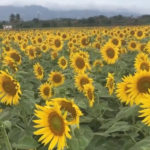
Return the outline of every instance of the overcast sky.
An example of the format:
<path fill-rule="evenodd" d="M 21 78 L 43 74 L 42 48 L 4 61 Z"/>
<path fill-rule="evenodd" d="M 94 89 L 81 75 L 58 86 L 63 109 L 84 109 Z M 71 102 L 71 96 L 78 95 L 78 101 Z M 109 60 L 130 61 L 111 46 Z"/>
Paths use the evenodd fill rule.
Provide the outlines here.
<path fill-rule="evenodd" d="M 150 0 L 0 0 L 0 5 L 12 5 L 16 6 L 33 5 L 39 5 L 47 7 L 51 9 L 61 9 L 65 10 L 78 9 L 112 9 L 120 9 L 118 8 L 128 9 L 131 11 L 135 12 L 136 11 L 139 13 L 149 13 L 150 15 Z"/>

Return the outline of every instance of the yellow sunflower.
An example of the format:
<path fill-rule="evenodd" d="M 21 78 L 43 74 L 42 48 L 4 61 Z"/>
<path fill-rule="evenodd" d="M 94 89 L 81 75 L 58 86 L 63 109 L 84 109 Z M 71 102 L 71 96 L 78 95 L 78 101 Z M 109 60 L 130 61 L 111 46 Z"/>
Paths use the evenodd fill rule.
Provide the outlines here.
<path fill-rule="evenodd" d="M 117 61 L 118 57 L 118 53 L 119 55 L 118 51 L 118 47 L 113 46 L 110 42 L 108 44 L 107 42 L 104 46 L 103 48 L 102 46 L 102 49 L 100 51 L 103 58 L 108 64 L 113 64 Z"/>
<path fill-rule="evenodd" d="M 88 75 L 84 73 L 80 74 L 79 74 L 75 76 L 75 85 L 79 91 L 83 92 L 84 90 L 84 85 L 89 84 L 91 84 L 92 86 L 93 80 L 93 79 L 88 77 Z"/>
<path fill-rule="evenodd" d="M 59 67 L 63 69 L 66 69 L 68 64 L 67 59 L 63 56 L 59 58 L 58 63 Z"/>
<path fill-rule="evenodd" d="M 136 75 L 133 76 L 131 84 L 129 86 L 129 90 L 127 90 L 131 93 L 130 94 L 129 96 L 132 100 L 133 98 L 136 104 L 140 104 L 142 100 L 145 96 L 145 94 L 150 94 L 149 90 L 150 88 L 150 71 L 148 71 L 148 72 L 144 70 L 145 71 L 141 71 L 134 74 Z"/>
<path fill-rule="evenodd" d="M 46 106 L 42 106 L 36 105 L 35 116 L 39 119 L 32 121 L 37 125 L 33 126 L 38 129 L 34 132 L 34 134 L 39 136 L 40 135 L 39 141 L 43 143 L 42 144 L 46 145 L 49 143 L 50 143 L 48 149 L 49 150 L 53 150 L 56 146 L 57 144 L 57 149 L 60 150 L 65 150 L 63 149 L 67 146 L 66 139 L 67 138 L 71 139 L 70 130 L 66 120 L 66 114 L 62 115 L 60 108 L 60 106 L 56 105 L 54 107 Z"/>
<path fill-rule="evenodd" d="M 150 71 L 150 60 L 146 59 L 148 60 L 139 60 L 137 58 L 134 64 L 134 66 L 137 72 L 141 71 L 142 70 Z"/>
<path fill-rule="evenodd" d="M 38 63 L 37 63 L 33 66 L 34 70 L 34 73 L 37 79 L 42 80 L 44 75 L 44 70 L 42 66 Z"/>
<path fill-rule="evenodd" d="M 18 51 L 14 50 L 10 50 L 12 51 L 7 52 L 7 56 L 11 58 L 15 61 L 17 65 L 20 65 L 22 61 L 21 62 L 21 57 Z"/>
<path fill-rule="evenodd" d="M 84 87 L 84 93 L 87 98 L 88 98 L 89 102 L 89 106 L 92 107 L 95 99 L 94 92 L 94 86 L 90 84 L 85 84 Z"/>
<path fill-rule="evenodd" d="M 79 73 L 83 73 L 87 68 L 88 66 L 85 58 L 79 54 L 78 53 L 74 53 L 76 54 L 72 55 L 71 60 L 71 65 L 75 71 L 75 72 Z"/>
<path fill-rule="evenodd" d="M 144 116 L 144 119 L 142 121 L 143 123 L 149 126 L 150 126 L 150 95 L 148 94 L 147 93 L 143 99 L 142 99 L 140 107 L 142 109 L 138 112 L 142 115 L 138 116 L 143 118 Z"/>
<path fill-rule="evenodd" d="M 64 44 L 62 38 L 59 36 L 55 36 L 52 38 L 51 45 L 54 51 L 58 51 L 62 50 Z"/>
<path fill-rule="evenodd" d="M 48 100 L 51 98 L 52 94 L 52 86 L 48 83 L 43 83 L 45 84 L 41 84 L 39 88 L 40 94 L 40 95 L 43 99 L 47 101 Z"/>
<path fill-rule="evenodd" d="M 19 103 L 19 101 L 21 93 L 20 86 L 19 82 L 18 82 L 10 75 L 3 71 L 0 71 L 0 97 L 1 101 L 0 99 L 1 102 L 6 104 L 7 105 L 15 105 Z"/>
<path fill-rule="evenodd" d="M 111 95 L 112 95 L 113 92 L 115 87 L 115 83 L 113 82 L 115 82 L 114 78 L 114 74 L 112 73 L 108 73 L 108 77 L 106 78 L 107 82 L 106 83 L 106 87 L 108 88 L 110 96 Z"/>
<path fill-rule="evenodd" d="M 133 77 L 130 75 L 128 76 L 126 76 L 122 78 L 123 81 L 117 84 L 116 94 L 118 98 L 119 98 L 122 103 L 130 104 L 130 106 L 134 104 L 134 99 L 132 99 L 128 96 L 130 95 L 129 88 L 130 90 L 129 84 L 130 86 L 132 79 L 133 81 Z"/>
<path fill-rule="evenodd" d="M 73 100 L 69 100 L 65 98 L 55 98 L 50 100 L 53 100 L 49 102 L 47 100 L 47 105 L 53 105 L 57 104 L 59 105 L 62 112 L 62 113 L 67 112 L 67 117 L 66 119 L 69 125 L 71 125 L 76 124 L 79 128 L 79 122 L 80 116 L 81 116 L 83 115 L 79 108 L 74 102 Z"/>
<path fill-rule="evenodd" d="M 64 75 L 60 72 L 58 72 L 54 71 L 56 72 L 51 72 L 49 75 L 49 80 L 52 85 L 52 86 L 56 87 L 62 85 L 63 84 L 65 79 Z"/>

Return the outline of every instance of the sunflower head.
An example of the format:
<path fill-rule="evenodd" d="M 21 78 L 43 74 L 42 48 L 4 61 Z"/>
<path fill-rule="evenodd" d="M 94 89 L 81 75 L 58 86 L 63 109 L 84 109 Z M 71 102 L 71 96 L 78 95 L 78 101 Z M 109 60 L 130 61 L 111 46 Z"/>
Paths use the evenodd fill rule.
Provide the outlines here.
<path fill-rule="evenodd" d="M 19 81 L 18 83 L 15 79 L 14 80 L 12 76 L 3 71 L 0 71 L 0 92 L 1 102 L 6 104 L 9 105 L 15 105 L 19 103 L 19 101 L 21 93 L 20 86 Z"/>
<path fill-rule="evenodd" d="M 104 47 L 100 50 L 102 51 L 100 51 L 104 60 L 109 64 L 113 64 L 117 61 L 118 57 L 119 52 L 118 54 L 118 48 L 114 46 L 109 42 L 108 43 L 104 45 Z"/>
<path fill-rule="evenodd" d="M 38 140 L 40 141 L 45 145 L 47 145 L 49 143 L 50 143 L 48 149 L 51 150 L 57 145 L 58 150 L 62 150 L 67 145 L 66 142 L 66 138 L 71 138 L 70 134 L 69 133 L 70 130 L 66 120 L 66 116 L 61 114 L 60 106 L 56 104 L 52 107 L 47 105 L 48 106 L 42 106 L 36 105 L 35 115 L 39 119 L 32 121 L 37 124 L 33 127 L 38 128 L 34 133 L 36 135 L 41 135 L 40 139 Z"/>
<path fill-rule="evenodd" d="M 64 75 L 60 72 L 58 72 L 54 71 L 56 72 L 51 72 L 49 75 L 49 80 L 52 85 L 56 87 L 62 85 L 63 84 L 65 79 Z"/>
<path fill-rule="evenodd" d="M 59 58 L 58 63 L 59 67 L 63 69 L 67 69 L 66 68 L 68 64 L 67 59 L 63 56 Z"/>
<path fill-rule="evenodd" d="M 33 66 L 34 72 L 34 73 L 37 79 L 42 80 L 44 76 L 44 70 L 42 66 L 38 63 L 37 63 Z"/>
<path fill-rule="evenodd" d="M 48 83 L 43 83 L 45 84 L 41 84 L 39 89 L 40 93 L 40 96 L 45 100 L 49 100 L 51 98 L 52 94 L 52 86 Z"/>

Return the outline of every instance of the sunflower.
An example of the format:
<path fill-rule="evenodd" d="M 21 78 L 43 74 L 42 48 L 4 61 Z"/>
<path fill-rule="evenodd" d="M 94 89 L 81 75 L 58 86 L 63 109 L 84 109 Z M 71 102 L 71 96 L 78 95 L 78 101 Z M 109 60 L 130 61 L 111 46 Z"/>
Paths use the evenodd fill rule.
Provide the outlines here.
<path fill-rule="evenodd" d="M 34 69 L 34 73 L 37 79 L 42 80 L 44 75 L 44 70 L 42 66 L 41 67 L 40 63 L 36 63 L 33 67 Z"/>
<path fill-rule="evenodd" d="M 140 40 L 144 38 L 145 37 L 145 33 L 141 30 L 137 30 L 137 31 L 135 35 L 136 38 Z"/>
<path fill-rule="evenodd" d="M 46 101 L 50 99 L 52 95 L 52 86 L 48 83 L 43 83 L 45 84 L 41 84 L 39 88 L 40 92 L 40 96 L 45 100 L 46 100 Z"/>
<path fill-rule="evenodd" d="M 138 45 L 136 41 L 130 41 L 128 44 L 128 48 L 131 52 L 132 51 L 138 50 Z"/>
<path fill-rule="evenodd" d="M 118 54 L 118 48 L 114 46 L 109 42 L 105 44 L 104 47 L 102 47 L 101 51 L 100 51 L 103 58 L 108 64 L 113 64 L 117 61 L 118 57 L 119 52 Z"/>
<path fill-rule="evenodd" d="M 47 105 L 53 105 L 57 104 L 59 105 L 62 112 L 62 113 L 67 112 L 67 117 L 66 119 L 69 125 L 71 125 L 76 124 L 79 128 L 79 120 L 80 116 L 81 116 L 83 115 L 79 108 L 74 102 L 73 100 L 69 100 L 65 98 L 55 98 L 50 100 L 53 100 L 49 102 L 47 100 Z"/>
<path fill-rule="evenodd" d="M 21 57 L 18 51 L 14 50 L 10 50 L 12 51 L 7 52 L 7 56 L 11 58 L 15 61 L 17 65 L 20 65 L 21 63 Z"/>
<path fill-rule="evenodd" d="M 7 105 L 15 105 L 19 103 L 19 101 L 21 93 L 20 86 L 19 82 L 18 82 L 10 75 L 3 71 L 0 71 L 0 96 L 1 102 L 6 104 Z"/>
<path fill-rule="evenodd" d="M 59 58 L 58 63 L 59 67 L 63 69 L 66 69 L 68 64 L 67 59 L 63 56 Z"/>
<path fill-rule="evenodd" d="M 92 107 L 94 102 L 94 98 L 95 100 L 94 95 L 94 86 L 90 84 L 85 84 L 84 87 L 84 93 L 87 98 L 88 98 L 89 102 L 89 106 Z"/>
<path fill-rule="evenodd" d="M 141 71 L 142 70 L 150 71 L 150 60 L 146 59 L 147 60 L 140 60 L 136 59 L 136 62 L 135 60 L 134 66 L 137 72 Z"/>
<path fill-rule="evenodd" d="M 51 42 L 52 47 L 54 51 L 58 51 L 62 50 L 64 44 L 62 39 L 60 39 L 62 38 L 58 36 L 54 36 Z"/>
<path fill-rule="evenodd" d="M 40 135 L 39 141 L 41 141 L 44 145 L 48 145 L 46 144 L 50 143 L 48 149 L 49 150 L 53 150 L 56 145 L 58 150 L 62 150 L 67 146 L 66 139 L 67 138 L 71 139 L 70 130 L 66 120 L 66 114 L 62 115 L 60 108 L 60 106 L 56 105 L 54 107 L 46 106 L 42 106 L 36 105 L 35 115 L 38 119 L 32 121 L 37 125 L 33 126 L 38 129 L 34 132 L 34 135 Z"/>
<path fill-rule="evenodd" d="M 35 47 L 30 45 L 31 46 L 28 46 L 26 50 L 27 52 L 28 57 L 29 55 L 29 59 L 31 59 L 31 60 L 35 58 L 36 58 Z"/>
<path fill-rule="evenodd" d="M 90 42 L 88 37 L 86 36 L 84 36 L 80 38 L 80 46 L 83 48 L 89 47 L 88 46 Z"/>
<path fill-rule="evenodd" d="M 150 126 L 150 104 L 149 99 L 150 101 L 150 95 L 148 94 L 147 93 L 143 99 L 142 99 L 140 107 L 142 109 L 138 112 L 141 113 L 141 114 L 142 115 L 138 116 L 143 118 L 144 116 L 144 119 L 142 121 L 143 123 L 149 126 Z"/>
<path fill-rule="evenodd" d="M 14 60 L 11 58 L 7 56 L 6 56 L 3 61 L 4 66 L 8 66 L 13 70 L 11 71 L 15 71 L 13 72 L 17 71 L 17 66 Z"/>
<path fill-rule="evenodd" d="M 118 47 L 121 46 L 121 40 L 118 38 L 114 38 L 110 39 L 110 41 L 113 45 Z"/>
<path fill-rule="evenodd" d="M 134 99 L 136 104 L 140 104 L 142 99 L 145 97 L 145 94 L 150 94 L 149 90 L 150 88 L 150 71 L 148 71 L 148 72 L 144 70 L 145 71 L 141 71 L 134 74 L 136 75 L 133 76 L 131 84 L 129 86 L 129 90 L 128 90 L 130 93 L 129 97 L 132 99 Z"/>
<path fill-rule="evenodd" d="M 108 77 L 106 79 L 107 81 L 106 86 L 109 90 L 109 93 L 111 96 L 113 92 L 115 87 L 114 78 L 114 74 L 112 73 L 108 73 Z"/>
<path fill-rule="evenodd" d="M 129 92 L 130 87 L 128 86 L 130 85 L 132 80 L 133 80 L 133 78 L 130 74 L 129 76 L 126 76 L 122 78 L 123 81 L 117 84 L 117 88 L 116 93 L 117 97 L 121 100 L 120 101 L 124 103 L 125 101 L 126 104 L 130 104 L 130 106 L 134 104 L 134 99 L 131 99 L 129 96 L 131 92 Z"/>
<path fill-rule="evenodd" d="M 71 65 L 75 71 L 75 72 L 80 73 L 81 71 L 81 73 L 85 71 L 87 67 L 87 63 L 85 58 L 82 56 L 81 57 L 79 53 L 74 53 L 76 54 L 72 55 L 71 60 Z"/>
<path fill-rule="evenodd" d="M 56 72 L 51 72 L 49 75 L 49 80 L 52 85 L 52 86 L 56 87 L 62 85 L 63 84 L 65 79 L 64 75 L 60 72 L 58 72 L 54 71 Z"/>
<path fill-rule="evenodd" d="M 75 76 L 75 85 L 79 91 L 83 92 L 84 90 L 84 85 L 89 84 L 91 84 L 92 86 L 93 80 L 93 79 L 88 77 L 88 75 L 84 73 L 80 74 L 79 74 Z"/>

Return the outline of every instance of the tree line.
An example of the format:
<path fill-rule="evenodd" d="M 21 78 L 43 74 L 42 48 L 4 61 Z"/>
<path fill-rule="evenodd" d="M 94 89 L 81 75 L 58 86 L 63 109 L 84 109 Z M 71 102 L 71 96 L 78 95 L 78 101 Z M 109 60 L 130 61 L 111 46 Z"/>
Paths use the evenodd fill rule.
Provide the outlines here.
<path fill-rule="evenodd" d="M 6 21 L 0 22 L 0 27 L 1 29 L 3 25 L 7 25 L 8 24 L 14 26 L 12 27 L 17 29 L 26 28 L 40 28 L 59 27 L 81 27 L 100 26 L 116 26 L 137 25 L 150 25 L 150 15 L 145 15 L 137 17 L 131 17 L 133 16 L 127 17 L 120 15 L 111 17 L 107 17 L 102 15 L 93 17 L 91 17 L 84 19 L 70 19 L 66 18 L 47 20 L 40 20 L 37 18 L 32 19 L 34 20 L 27 21 L 23 21 L 20 16 L 19 14 L 11 14 L 10 17 L 9 21 Z"/>

